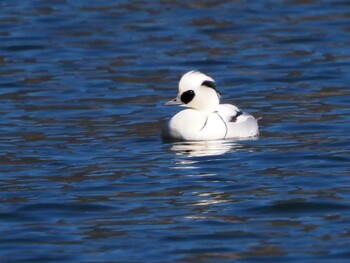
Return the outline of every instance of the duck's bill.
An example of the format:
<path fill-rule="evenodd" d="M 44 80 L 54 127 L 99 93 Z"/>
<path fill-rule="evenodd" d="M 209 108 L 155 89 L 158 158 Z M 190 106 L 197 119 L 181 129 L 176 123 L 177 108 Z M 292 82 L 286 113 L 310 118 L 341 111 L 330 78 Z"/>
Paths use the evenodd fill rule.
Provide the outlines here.
<path fill-rule="evenodd" d="M 180 100 L 176 98 L 174 99 L 164 103 L 165 106 L 180 105 L 182 104 L 181 100 Z"/>

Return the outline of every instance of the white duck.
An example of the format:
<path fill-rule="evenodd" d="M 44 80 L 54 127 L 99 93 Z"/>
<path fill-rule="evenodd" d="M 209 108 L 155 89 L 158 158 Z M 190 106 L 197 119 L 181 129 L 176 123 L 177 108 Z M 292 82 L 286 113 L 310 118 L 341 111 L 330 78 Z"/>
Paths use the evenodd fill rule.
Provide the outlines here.
<path fill-rule="evenodd" d="M 164 104 L 167 105 L 180 105 L 188 108 L 181 111 L 171 118 L 163 127 L 162 136 L 169 139 L 195 141 L 202 140 L 213 140 L 254 137 L 259 134 L 257 121 L 253 116 L 242 111 L 234 105 L 226 104 L 220 104 L 220 96 L 216 88 L 215 81 L 210 77 L 198 71 L 190 71 L 183 75 L 179 83 L 179 91 L 176 98 Z"/>

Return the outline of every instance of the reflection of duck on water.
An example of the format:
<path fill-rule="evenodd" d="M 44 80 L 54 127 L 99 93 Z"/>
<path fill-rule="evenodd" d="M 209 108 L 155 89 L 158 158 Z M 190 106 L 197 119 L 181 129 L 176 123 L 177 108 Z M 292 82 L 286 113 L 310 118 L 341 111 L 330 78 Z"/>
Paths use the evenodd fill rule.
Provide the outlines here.
<path fill-rule="evenodd" d="M 197 71 L 191 71 L 183 75 L 179 83 L 179 92 L 177 97 L 173 100 L 166 103 L 165 105 L 180 105 L 188 108 L 181 111 L 171 118 L 164 126 L 162 134 L 164 138 L 195 141 L 202 140 L 217 140 L 233 138 L 244 138 L 257 136 L 259 134 L 257 120 L 251 115 L 241 111 L 236 106 L 228 104 L 220 104 L 220 97 L 215 85 L 215 81 L 210 77 Z"/>
<path fill-rule="evenodd" d="M 235 142 L 232 142 L 220 140 L 218 141 L 202 141 L 174 142 L 170 150 L 178 154 L 183 155 L 187 155 L 191 157 L 212 156 L 224 154 L 234 150 L 242 147 L 241 145 Z"/>

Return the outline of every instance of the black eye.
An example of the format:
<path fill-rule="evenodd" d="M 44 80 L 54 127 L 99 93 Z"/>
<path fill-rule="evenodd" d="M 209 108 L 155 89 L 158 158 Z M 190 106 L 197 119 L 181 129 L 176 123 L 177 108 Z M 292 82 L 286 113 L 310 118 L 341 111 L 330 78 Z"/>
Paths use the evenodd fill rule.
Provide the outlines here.
<path fill-rule="evenodd" d="M 189 90 L 187 91 L 183 93 L 182 93 L 181 97 L 181 101 L 186 104 L 187 104 L 194 98 L 195 94 L 193 90 Z"/>

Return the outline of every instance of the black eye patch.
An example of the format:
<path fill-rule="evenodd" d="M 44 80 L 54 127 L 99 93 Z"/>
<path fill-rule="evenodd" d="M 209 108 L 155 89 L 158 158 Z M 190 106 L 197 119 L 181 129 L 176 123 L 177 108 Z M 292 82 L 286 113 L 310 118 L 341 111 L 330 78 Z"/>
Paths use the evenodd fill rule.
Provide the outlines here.
<path fill-rule="evenodd" d="M 213 89 L 216 90 L 216 83 L 213 81 L 206 80 L 202 82 L 201 86 L 205 86 Z"/>
<path fill-rule="evenodd" d="M 187 91 L 183 93 L 182 93 L 181 97 L 181 101 L 186 104 L 187 104 L 194 98 L 195 94 L 193 90 L 189 90 Z"/>

